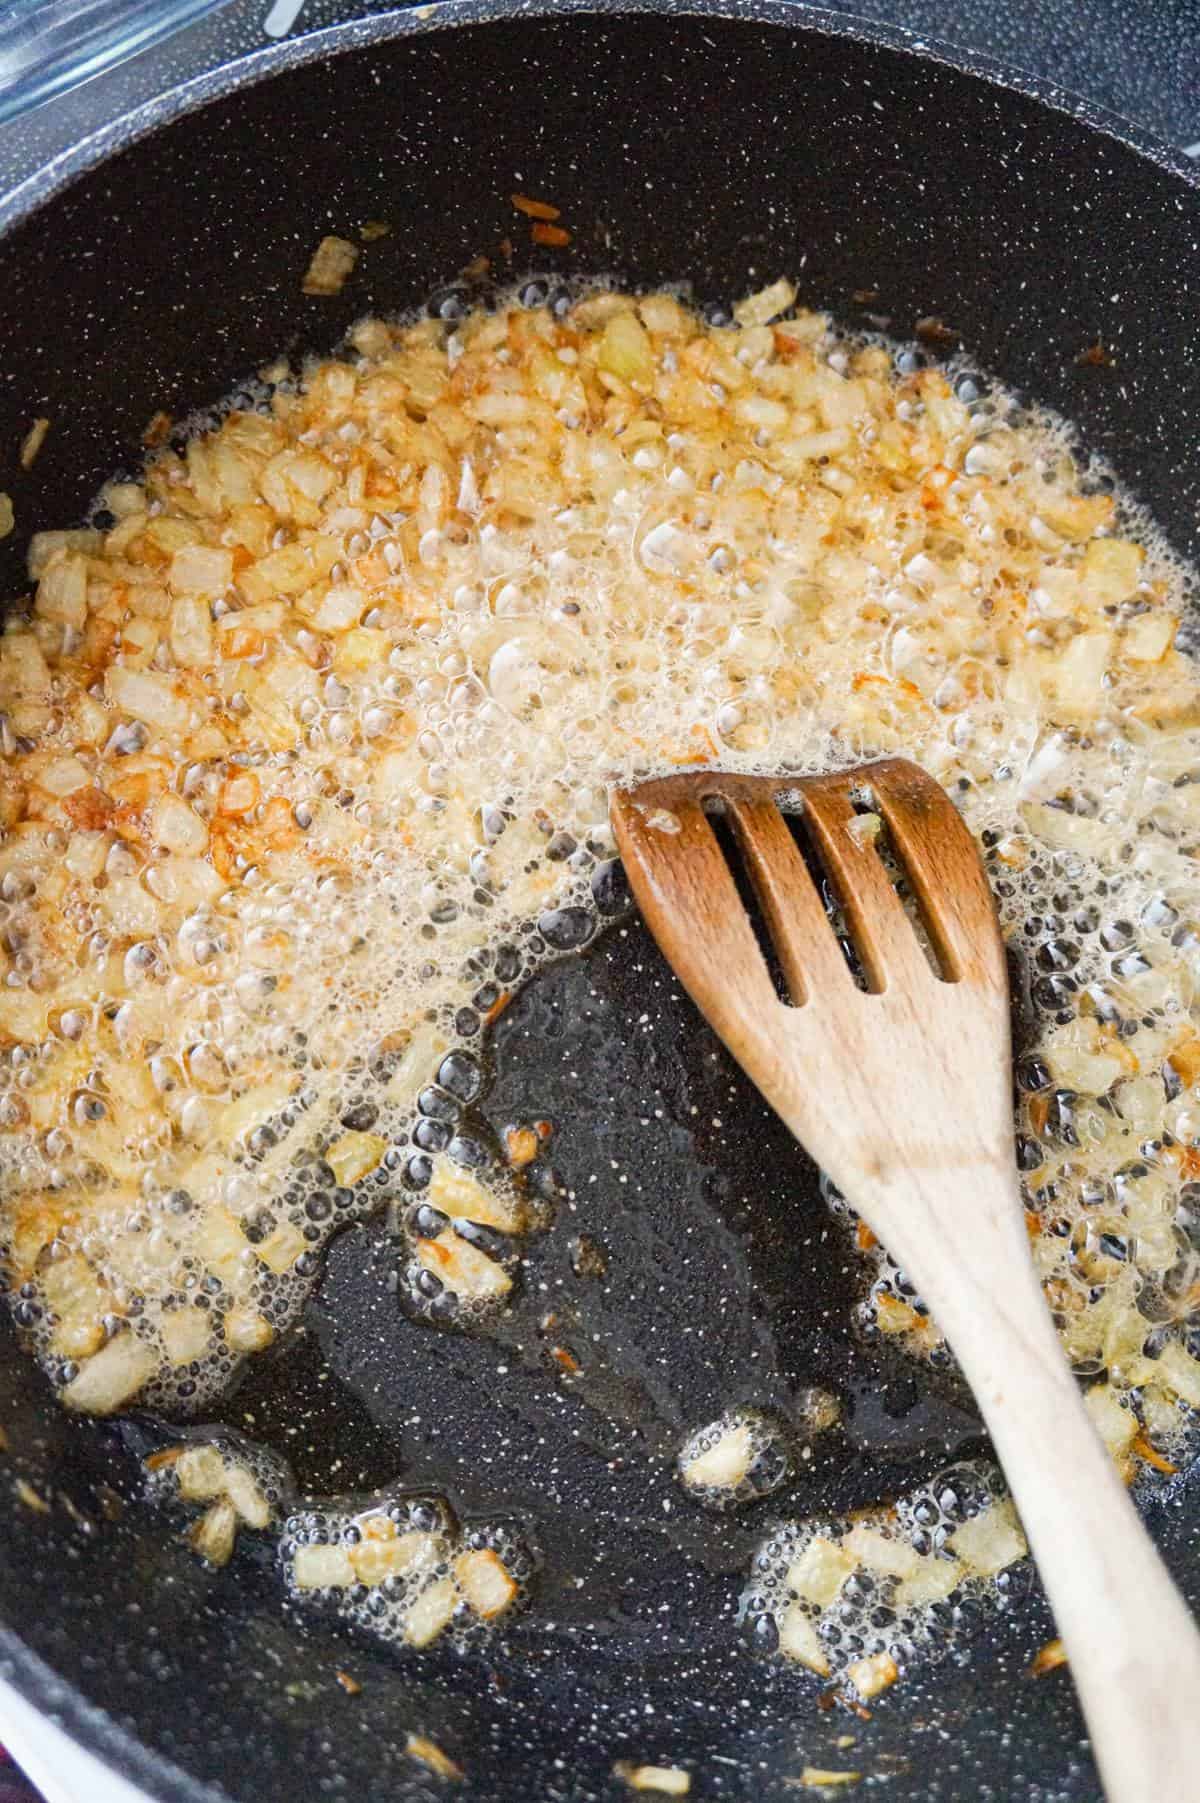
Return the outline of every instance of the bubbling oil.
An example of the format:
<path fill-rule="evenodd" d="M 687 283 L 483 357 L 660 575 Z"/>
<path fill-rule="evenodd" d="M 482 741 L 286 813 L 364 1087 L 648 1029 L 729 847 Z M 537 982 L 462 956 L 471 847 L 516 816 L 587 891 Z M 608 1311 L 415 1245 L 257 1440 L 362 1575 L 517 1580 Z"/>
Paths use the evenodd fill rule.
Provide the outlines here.
<path fill-rule="evenodd" d="M 962 1654 L 988 1615 L 1008 1606 L 1027 1588 L 1026 1543 L 997 1469 L 977 1461 L 948 1468 L 890 1509 L 839 1518 L 783 1522 L 765 1538 L 754 1556 L 740 1608 L 743 1627 L 759 1651 L 780 1656 L 865 1697 L 876 1694 L 914 1666 Z"/>
<path fill-rule="evenodd" d="M 538 1556 L 524 1528 L 503 1518 L 460 1523 L 445 1496 L 396 1489 L 365 1499 L 315 1500 L 299 1495 L 291 1469 L 276 1453 L 227 1428 L 193 1429 L 144 1458 L 147 1500 L 165 1512 L 188 1519 L 187 1539 L 196 1555 L 214 1568 L 234 1558 L 242 1533 L 271 1534 L 285 1596 L 305 1610 L 331 1613 L 385 1641 L 420 1649 L 442 1637 L 460 1649 L 511 1618 L 525 1603 Z"/>
<path fill-rule="evenodd" d="M 546 959 L 586 948 L 617 894 L 606 802 L 611 785 L 699 765 L 791 777 L 903 751 L 947 787 L 982 847 L 1026 994 L 1015 1126 L 1035 1263 L 1101 1433 L 1129 1473 L 1187 1457 L 1200 1396 L 1200 1016 L 1194 976 L 1200 925 L 1200 689 L 1178 621 L 1196 586 L 1141 509 L 1077 449 L 1070 429 L 966 369 L 837 330 L 780 283 L 715 324 L 668 295 L 526 293 L 486 310 L 355 328 L 345 354 L 243 395 L 152 460 L 140 482 L 110 484 L 87 532 L 39 534 L 32 548 L 33 593 L 9 612 L 0 646 L 0 944 L 4 960 L 0 1078 L 0 1235 L 13 1315 L 71 1407 L 104 1413 L 137 1400 L 184 1414 L 204 1407 L 294 1320 L 338 1228 L 388 1206 L 408 1239 L 400 1301 L 433 1321 L 484 1322 L 512 1291 L 521 1236 L 546 1226 L 516 1174 L 470 1123 L 481 1041 L 490 1022 Z M 924 1357 L 948 1356 L 908 1279 L 859 1236 L 878 1266 L 864 1320 Z"/>
<path fill-rule="evenodd" d="M 677 1457 L 677 1472 L 681 1485 L 690 1498 L 711 1510 L 724 1511 L 755 1502 L 780 1488 L 792 1473 L 792 1458 L 787 1438 L 779 1423 L 757 1409 L 734 1409 L 695 1431 L 685 1442 Z"/>
<path fill-rule="evenodd" d="M 407 1494 L 381 1498 L 357 1509 L 310 1508 L 299 1511 L 286 1520 L 278 1551 L 288 1595 L 304 1608 L 326 1611 L 382 1640 L 419 1651 L 443 1636 L 461 1651 L 517 1612 L 525 1604 L 536 1557 L 519 1525 L 502 1520 L 459 1523 L 443 1496 Z"/>
<path fill-rule="evenodd" d="M 157 1507 L 189 1516 L 191 1542 L 200 1556 L 217 1566 L 233 1556 L 239 1532 L 277 1530 L 281 1515 L 295 1502 L 295 1487 L 289 1467 L 272 1451 L 229 1428 L 187 1429 L 175 1443 L 162 1447 L 144 1459 L 147 1499 Z"/>

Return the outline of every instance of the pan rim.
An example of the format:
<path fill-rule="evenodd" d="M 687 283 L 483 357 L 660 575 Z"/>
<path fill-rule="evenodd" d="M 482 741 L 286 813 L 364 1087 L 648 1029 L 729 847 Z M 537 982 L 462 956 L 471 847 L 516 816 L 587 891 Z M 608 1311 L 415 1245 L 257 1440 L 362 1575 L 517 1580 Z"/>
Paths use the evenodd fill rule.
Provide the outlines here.
<path fill-rule="evenodd" d="M 434 0 L 429 4 L 382 12 L 259 48 L 150 97 L 45 162 L 0 195 L 0 241 L 26 222 L 78 179 L 182 117 L 289 70 L 394 39 L 511 20 L 540 20 L 573 15 L 612 18 L 643 14 L 707 18 L 776 26 L 797 35 L 843 39 L 926 60 L 1025 98 L 1149 162 L 1200 203 L 1200 168 L 1177 148 L 1112 109 L 1000 59 L 922 33 L 795 0 Z M 92 1702 L 22 1640 L 16 1629 L 0 1621 L 0 1676 L 73 1742 L 146 1791 L 147 1803 L 235 1803 L 224 1786 L 196 1778 L 165 1754 L 150 1748 L 108 1711 Z"/>
<path fill-rule="evenodd" d="M 1179 149 L 1110 108 L 1005 61 L 923 33 L 792 0 L 431 0 L 430 4 L 383 12 L 264 46 L 152 96 L 40 165 L 0 196 L 0 238 L 25 221 L 79 177 L 182 116 L 288 70 L 391 39 L 513 19 L 529 20 L 576 15 L 611 17 L 654 14 L 719 18 L 785 27 L 796 33 L 850 39 L 942 65 L 1033 101 L 1122 146 L 1179 180 L 1185 190 L 1200 193 L 1200 168 Z"/>

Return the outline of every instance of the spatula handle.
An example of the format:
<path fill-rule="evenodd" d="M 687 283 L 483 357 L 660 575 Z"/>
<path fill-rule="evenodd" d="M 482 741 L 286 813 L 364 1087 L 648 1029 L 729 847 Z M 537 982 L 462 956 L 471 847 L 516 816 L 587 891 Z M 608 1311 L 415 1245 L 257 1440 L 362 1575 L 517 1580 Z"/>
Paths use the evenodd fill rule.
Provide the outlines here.
<path fill-rule="evenodd" d="M 957 1248 L 941 1244 L 937 1259 L 958 1257 L 959 1269 L 943 1295 L 935 1273 L 930 1290 L 924 1286 L 919 1257 L 907 1265 L 954 1349 L 982 1412 L 1017 1506 L 1063 1641 L 1110 1803 L 1193 1803 L 1200 1794 L 1200 1636 L 1084 1407 L 1027 1255 L 991 1259 L 976 1230 Z M 1016 1195 L 998 1174 L 994 1208 L 973 1197 L 971 1220 L 1021 1221 Z"/>

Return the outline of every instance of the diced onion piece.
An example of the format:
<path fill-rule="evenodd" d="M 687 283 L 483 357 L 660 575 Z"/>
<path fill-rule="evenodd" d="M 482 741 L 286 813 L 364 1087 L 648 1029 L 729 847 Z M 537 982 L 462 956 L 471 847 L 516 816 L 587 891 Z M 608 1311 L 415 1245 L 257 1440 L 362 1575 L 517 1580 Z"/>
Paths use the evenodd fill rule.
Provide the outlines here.
<path fill-rule="evenodd" d="M 1082 562 L 1082 577 L 1090 598 L 1100 607 L 1113 605 L 1127 599 L 1137 587 L 1144 553 L 1139 545 L 1117 538 L 1097 538 L 1088 543 Z"/>
<path fill-rule="evenodd" d="M 899 1675 L 895 1661 L 885 1652 L 880 1652 L 851 1663 L 847 1670 L 848 1677 L 862 1698 L 867 1699 L 879 1694 L 895 1682 Z"/>
<path fill-rule="evenodd" d="M 252 1276 L 253 1264 L 250 1245 L 236 1217 L 223 1207 L 210 1207 L 199 1222 L 193 1243 L 196 1254 L 228 1289 L 238 1290 Z"/>
<path fill-rule="evenodd" d="M 435 1239 L 422 1239 L 417 1242 L 417 1256 L 422 1265 L 441 1279 L 445 1286 L 459 1295 L 484 1299 L 497 1299 L 507 1294 L 512 1287 L 511 1279 L 502 1266 L 486 1254 L 451 1231 L 445 1231 Z"/>
<path fill-rule="evenodd" d="M 226 1466 L 226 1493 L 241 1520 L 249 1527 L 261 1530 L 269 1527 L 272 1517 L 271 1505 L 256 1480 L 245 1466 L 232 1462 Z"/>
<path fill-rule="evenodd" d="M 292 1571 L 295 1584 L 301 1590 L 350 1587 L 358 1580 L 349 1555 L 349 1549 L 339 1544 L 302 1546 L 297 1549 L 293 1557 Z"/>
<path fill-rule="evenodd" d="M 45 998 L 30 991 L 6 991 L 4 999 L 4 1023 L 6 1032 L 19 1042 L 32 1043 L 43 1038 L 47 1011 Z"/>
<path fill-rule="evenodd" d="M 1104 676 L 1113 659 L 1115 635 L 1111 630 L 1090 630 L 1077 633 L 1055 657 L 1044 685 L 1052 702 L 1055 715 L 1068 719 L 1091 718 L 1097 710 Z"/>
<path fill-rule="evenodd" d="M 38 416 L 33 422 L 20 447 L 19 459 L 22 469 L 27 470 L 31 469 L 45 440 L 50 427 L 50 419 Z"/>
<path fill-rule="evenodd" d="M 1052 1031 L 1043 1041 L 1043 1051 L 1058 1082 L 1077 1093 L 1099 1096 L 1104 1094 L 1128 1072 L 1132 1055 L 1121 1040 L 1102 1038 L 1098 1021 L 1084 1017 Z"/>
<path fill-rule="evenodd" d="M 654 379 L 654 357 L 650 338 L 641 321 L 634 312 L 621 310 L 613 314 L 607 322 L 599 343 L 598 366 L 622 382 L 639 387 L 651 387 Z"/>
<path fill-rule="evenodd" d="M 1110 1454 L 1119 1461 L 1128 1450 L 1138 1431 L 1138 1422 L 1133 1412 L 1122 1405 L 1113 1386 L 1107 1382 L 1091 1386 L 1084 1396 L 1085 1407 Z"/>
<path fill-rule="evenodd" d="M 181 1498 L 186 1501 L 207 1500 L 225 1495 L 227 1484 L 227 1472 L 225 1463 L 218 1449 L 210 1444 L 188 1444 L 176 1460 L 173 1467 Z"/>
<path fill-rule="evenodd" d="M 823 1608 L 833 1601 L 845 1580 L 856 1567 L 856 1561 L 841 1545 L 821 1536 L 815 1536 L 792 1563 L 787 1574 L 787 1584 L 798 1596 Z"/>
<path fill-rule="evenodd" d="M 775 282 L 738 302 L 733 309 L 734 318 L 741 327 L 748 328 L 766 324 L 791 308 L 795 301 L 796 291 L 794 284 L 785 278 L 780 278 Z"/>
<path fill-rule="evenodd" d="M 1032 802 L 1022 803 L 1020 811 L 1030 831 L 1044 844 L 1055 850 L 1072 850 L 1102 861 L 1114 848 L 1114 830 L 1097 819 Z"/>
<path fill-rule="evenodd" d="M 779 1651 L 786 1657 L 801 1664 L 822 1676 L 829 1676 L 830 1667 L 814 1622 L 797 1601 L 788 1606 L 778 1625 L 779 1639 Z"/>
<path fill-rule="evenodd" d="M 97 530 L 85 528 L 47 531 L 34 534 L 30 542 L 27 562 L 30 578 L 39 580 L 51 560 L 61 551 L 81 551 L 88 554 L 99 554 L 104 545 L 104 535 Z"/>
<path fill-rule="evenodd" d="M 911 1576 L 918 1567 L 919 1557 L 910 1544 L 901 1538 L 890 1536 L 860 1521 L 853 1527 L 842 1542 L 845 1551 L 870 1570 L 901 1578 Z"/>
<path fill-rule="evenodd" d="M 518 1595 L 518 1588 L 497 1554 L 490 1548 L 466 1551 L 455 1562 L 455 1576 L 461 1591 L 473 1611 L 483 1619 L 493 1619 L 506 1611 Z"/>
<path fill-rule="evenodd" d="M 463 1769 L 453 1760 L 433 1741 L 422 1735 L 409 1733 L 406 1740 L 405 1752 L 425 1765 L 438 1776 L 451 1781 L 461 1780 L 464 1776 Z"/>
<path fill-rule="evenodd" d="M 217 624 L 221 655 L 234 659 L 259 656 L 264 652 L 269 641 L 279 634 L 286 617 L 286 604 L 281 601 L 261 601 L 240 611 L 223 615 Z"/>
<path fill-rule="evenodd" d="M 883 822 L 880 816 L 871 811 L 854 817 L 847 823 L 847 829 L 856 842 L 865 846 L 875 843 L 879 838 L 882 831 Z"/>
<path fill-rule="evenodd" d="M 186 1365 L 202 1357 L 208 1349 L 213 1323 L 207 1310 L 184 1306 L 165 1313 L 161 1319 L 160 1332 L 169 1363 L 174 1367 Z"/>
<path fill-rule="evenodd" d="M 118 521 L 123 521 L 133 516 L 143 514 L 146 509 L 146 497 L 144 488 L 137 482 L 109 482 L 101 492 L 102 503 Z"/>
<path fill-rule="evenodd" d="M 955 1530 L 948 1540 L 949 1549 L 972 1571 L 984 1576 L 991 1576 L 1024 1557 L 1028 1549 L 1013 1503 L 1006 1499 L 993 1504 Z"/>
<path fill-rule="evenodd" d="M 457 1586 L 452 1578 L 447 1577 L 426 1585 L 408 1611 L 405 1619 L 404 1638 L 409 1645 L 420 1648 L 428 1645 L 441 1633 L 451 1620 L 459 1600 Z"/>
<path fill-rule="evenodd" d="M 655 335 L 678 338 L 690 336 L 692 328 L 691 317 L 681 303 L 672 295 L 659 293 L 643 296 L 638 303 L 639 313 L 645 325 Z"/>
<path fill-rule="evenodd" d="M 50 671 L 34 633 L 29 631 L 8 631 L 0 642 L 0 673 L 11 696 L 28 697 L 44 693 L 50 682 Z"/>
<path fill-rule="evenodd" d="M 15 517 L 11 497 L 5 492 L 0 492 L 0 540 L 12 534 L 15 523 Z"/>
<path fill-rule="evenodd" d="M 265 604 L 280 596 L 297 597 L 310 588 L 327 569 L 322 567 L 325 560 L 315 561 L 311 544 L 295 542 L 283 546 L 260 559 L 256 565 L 241 572 L 239 576 L 239 589 L 252 604 Z M 328 560 L 328 568 L 337 560 L 335 555 Z"/>
<path fill-rule="evenodd" d="M 855 1770 L 838 1770 L 805 1765 L 802 1771 L 799 1782 L 802 1787 L 816 1789 L 845 1787 L 860 1781 L 863 1775 Z"/>
<path fill-rule="evenodd" d="M 422 1022 L 413 1032 L 404 1049 L 388 1082 L 385 1093 L 389 1100 L 402 1103 L 411 1102 L 414 1090 L 422 1083 L 428 1080 L 436 1063 L 448 1049 L 450 1041 L 444 1029 L 432 1022 Z M 405 773 L 412 767 L 404 753 Z"/>
<path fill-rule="evenodd" d="M 231 1350 L 240 1353 L 252 1353 L 261 1351 L 272 1344 L 276 1336 L 275 1329 L 267 1319 L 249 1304 L 238 1303 L 228 1310 L 224 1319 L 224 1337 Z"/>
<path fill-rule="evenodd" d="M 54 796 L 65 796 L 89 786 L 91 778 L 85 766 L 74 756 L 51 757 L 41 767 L 37 774 L 37 786 Z"/>
<path fill-rule="evenodd" d="M 787 427 L 790 417 L 789 409 L 782 403 L 760 394 L 750 393 L 739 397 L 734 406 L 734 416 L 752 431 L 761 431 L 773 435 L 782 431 Z"/>
<path fill-rule="evenodd" d="M 105 687 L 108 699 L 115 708 L 167 734 L 181 735 L 186 731 L 191 715 L 191 710 L 186 700 L 177 690 L 173 679 L 167 675 L 152 671 L 133 670 L 121 665 L 112 665 L 105 674 Z"/>
<path fill-rule="evenodd" d="M 205 823 L 181 797 L 168 793 L 160 798 L 154 807 L 152 830 L 154 843 L 163 849 L 190 857 L 200 857 L 208 848 L 209 832 Z"/>
<path fill-rule="evenodd" d="M 387 1539 L 365 1538 L 350 1549 L 350 1559 L 359 1582 L 372 1586 L 380 1584 L 388 1577 L 409 1575 L 423 1565 L 434 1565 L 441 1543 L 438 1536 L 413 1530 Z"/>
<path fill-rule="evenodd" d="M 157 1360 L 150 1347 L 129 1331 L 117 1335 L 85 1363 L 76 1377 L 62 1390 L 60 1398 L 64 1405 L 79 1412 L 101 1415 L 111 1414 L 132 1398 L 150 1378 L 156 1368 Z"/>
<path fill-rule="evenodd" d="M 722 1434 L 716 1444 L 680 1465 L 680 1477 L 687 1487 L 734 1488 L 744 1480 L 754 1461 L 753 1431 L 748 1423 L 741 1423 Z"/>
<path fill-rule="evenodd" d="M 214 634 L 209 602 L 202 595 L 180 595 L 175 603 L 170 618 L 169 639 L 172 656 L 178 665 L 198 668 L 212 665 Z"/>
<path fill-rule="evenodd" d="M 199 595 L 216 598 L 223 595 L 233 582 L 233 555 L 230 550 L 219 547 L 193 544 L 180 547 L 174 554 L 167 571 L 167 584 L 175 595 Z"/>
<path fill-rule="evenodd" d="M 247 1089 L 243 1095 L 222 1110 L 220 1130 L 225 1144 L 232 1144 L 245 1138 L 284 1107 L 297 1085 L 289 1074 L 281 1073 L 274 1078 Z"/>
<path fill-rule="evenodd" d="M 92 1319 L 82 1316 L 74 1316 L 59 1321 L 54 1328 L 51 1337 L 51 1349 L 61 1357 L 77 1362 L 92 1356 L 104 1345 L 106 1336 L 102 1320 L 98 1317 Z"/>
<path fill-rule="evenodd" d="M 901 1298 L 882 1291 L 873 1298 L 877 1323 L 882 1332 L 890 1334 L 917 1333 L 927 1325 L 926 1318 L 922 1317 L 913 1306 Z"/>
<path fill-rule="evenodd" d="M 369 1132 L 347 1131 L 326 1152 L 325 1159 L 334 1172 L 338 1186 L 351 1187 L 377 1168 L 389 1143 L 383 1136 Z"/>
<path fill-rule="evenodd" d="M 35 607 L 39 615 L 76 628 L 83 628 L 87 615 L 88 566 L 86 558 L 76 553 L 66 553 L 50 562 L 39 582 Z"/>
<path fill-rule="evenodd" d="M 1122 1082 L 1114 1097 L 1122 1119 L 1144 1136 L 1149 1137 L 1162 1117 L 1162 1086 L 1160 1077 L 1134 1076 Z"/>
<path fill-rule="evenodd" d="M 334 655 L 334 669 L 339 675 L 364 673 L 385 665 L 393 643 L 389 634 L 383 631 L 364 627 L 357 627 L 345 633 L 337 645 Z"/>
<path fill-rule="evenodd" d="M 359 254 L 359 248 L 348 240 L 332 235 L 322 239 L 313 255 L 302 284 L 303 293 L 314 296 L 330 296 L 338 294 L 355 267 Z"/>
<path fill-rule="evenodd" d="M 1038 584 L 1031 590 L 1031 599 L 1039 615 L 1049 619 L 1067 619 L 1075 614 L 1080 604 L 1079 575 L 1077 569 L 1052 565 L 1042 570 Z"/>
<path fill-rule="evenodd" d="M 635 1765 L 629 1761 L 620 1761 L 613 1767 L 614 1775 L 623 1780 L 630 1789 L 638 1792 L 677 1797 L 688 1796 L 691 1788 L 691 1776 L 684 1768 L 644 1764 Z"/>
<path fill-rule="evenodd" d="M 899 1582 L 892 1601 L 897 1611 L 922 1607 L 947 1598 L 963 1579 L 964 1571 L 957 1561 L 933 1556 L 918 1557 L 915 1568 Z"/>
<path fill-rule="evenodd" d="M 237 1512 L 231 1503 L 223 1499 L 214 1503 L 189 1531 L 189 1542 L 195 1552 L 212 1566 L 222 1567 L 228 1563 L 234 1551 L 237 1529 Z"/>
<path fill-rule="evenodd" d="M 42 1277 L 42 1289 L 45 1302 L 59 1318 L 52 1337 L 53 1348 L 63 1356 L 78 1360 L 96 1353 L 104 1343 L 103 1317 L 111 1307 L 110 1293 L 86 1260 L 78 1253 L 48 1265 Z"/>
<path fill-rule="evenodd" d="M 271 460 L 262 472 L 261 483 L 263 495 L 278 515 L 304 525 L 319 525 L 321 517 L 317 504 L 325 497 L 336 481 L 336 470 L 315 451 L 289 448 Z"/>
<path fill-rule="evenodd" d="M 285 1220 L 255 1249 L 258 1259 L 278 1276 L 292 1268 L 305 1249 L 307 1244 L 301 1231 L 290 1222 Z"/>
<path fill-rule="evenodd" d="M 367 605 L 366 597 L 361 589 L 347 585 L 330 586 L 311 608 L 307 603 L 315 599 L 311 596 L 301 598 L 300 611 L 304 612 L 318 631 L 332 633 L 344 632 L 357 625 Z"/>
<path fill-rule="evenodd" d="M 1200 1408 L 1200 1362 L 1193 1358 L 1178 1341 L 1171 1341 L 1166 1345 L 1157 1361 L 1146 1361 L 1149 1374 L 1142 1381 L 1151 1382 L 1158 1381 L 1191 1407 Z"/>
<path fill-rule="evenodd" d="M 1042 519 L 1063 537 L 1077 543 L 1088 539 L 1111 518 L 1115 505 L 1111 496 L 1100 494 L 1089 496 L 1067 494 L 1056 496 L 1052 488 L 1046 495 L 1039 497 L 1038 511 Z"/>
<path fill-rule="evenodd" d="M 1124 656 L 1131 661 L 1141 663 L 1155 663 L 1160 661 L 1171 647 L 1178 627 L 1178 620 L 1171 614 L 1150 612 L 1136 616 L 1126 629 L 1121 644 Z"/>
<path fill-rule="evenodd" d="M 522 1211 L 518 1201 L 497 1189 L 485 1186 L 472 1174 L 443 1155 L 435 1159 L 428 1193 L 430 1204 L 448 1215 L 507 1232 L 520 1231 Z"/>

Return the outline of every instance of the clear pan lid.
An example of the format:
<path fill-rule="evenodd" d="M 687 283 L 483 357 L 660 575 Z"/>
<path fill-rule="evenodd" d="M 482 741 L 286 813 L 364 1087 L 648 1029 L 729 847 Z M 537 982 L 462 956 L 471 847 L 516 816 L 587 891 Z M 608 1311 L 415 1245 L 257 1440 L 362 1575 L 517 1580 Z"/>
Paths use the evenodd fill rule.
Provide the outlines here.
<path fill-rule="evenodd" d="M 0 0 L 0 122 L 13 118 L 165 38 L 225 4 L 227 0 Z"/>

